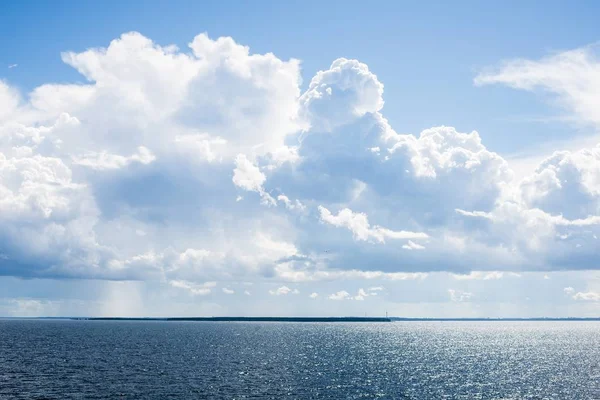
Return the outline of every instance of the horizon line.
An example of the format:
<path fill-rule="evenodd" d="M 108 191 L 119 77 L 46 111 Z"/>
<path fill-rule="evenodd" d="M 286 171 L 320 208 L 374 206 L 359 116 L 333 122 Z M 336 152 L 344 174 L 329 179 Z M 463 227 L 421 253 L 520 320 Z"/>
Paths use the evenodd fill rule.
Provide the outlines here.
<path fill-rule="evenodd" d="M 10 319 L 47 320 L 51 319 L 58 320 L 82 320 L 99 321 L 103 320 L 140 321 L 196 321 L 200 322 L 205 321 L 225 322 L 230 321 L 278 321 L 276 320 L 285 321 L 295 320 L 299 322 L 306 320 L 328 320 L 333 321 L 338 320 L 373 321 L 375 322 L 388 320 L 401 322 L 404 321 L 464 321 L 600 321 L 600 316 L 596 317 L 417 317 L 375 316 L 371 317 L 357 316 L 195 316 L 135 317 L 113 316 L 0 316 L 0 319 Z"/>

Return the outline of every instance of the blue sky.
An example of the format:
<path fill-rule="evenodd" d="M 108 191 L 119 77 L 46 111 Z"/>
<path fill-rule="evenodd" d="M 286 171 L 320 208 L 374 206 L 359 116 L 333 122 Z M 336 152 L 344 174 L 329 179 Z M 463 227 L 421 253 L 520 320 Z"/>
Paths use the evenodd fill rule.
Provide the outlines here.
<path fill-rule="evenodd" d="M 154 314 L 361 314 L 373 307 L 411 316 L 475 316 L 596 315 L 600 309 L 596 216 L 600 213 L 598 136 L 600 93 L 597 51 L 599 5 L 595 2 L 420 2 L 382 2 L 370 5 L 337 1 L 321 2 L 21 2 L 1 5 L 0 22 L 0 118 L 4 166 L 0 184 L 6 200 L 1 212 L 0 314 L 148 315 Z"/>

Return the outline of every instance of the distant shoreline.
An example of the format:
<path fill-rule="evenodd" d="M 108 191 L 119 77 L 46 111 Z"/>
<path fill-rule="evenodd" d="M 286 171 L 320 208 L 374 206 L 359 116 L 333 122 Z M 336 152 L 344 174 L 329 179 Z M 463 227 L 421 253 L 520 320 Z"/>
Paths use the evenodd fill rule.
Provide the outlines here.
<path fill-rule="evenodd" d="M 572 322 L 581 321 L 600 321 L 600 317 L 571 317 L 557 318 L 543 317 L 521 318 L 442 318 L 380 317 L 0 317 L 0 319 L 11 320 L 23 319 L 60 320 L 91 321 L 156 321 L 175 322 L 179 321 L 202 322 L 494 322 L 545 321 L 549 322 L 556 321 Z"/>
<path fill-rule="evenodd" d="M 70 318 L 77 320 L 108 321 L 106 320 L 115 321 L 179 321 L 208 322 L 392 322 L 391 318 L 379 317 L 182 317 L 160 318 L 130 318 L 108 317 L 94 317 L 92 318 Z"/>

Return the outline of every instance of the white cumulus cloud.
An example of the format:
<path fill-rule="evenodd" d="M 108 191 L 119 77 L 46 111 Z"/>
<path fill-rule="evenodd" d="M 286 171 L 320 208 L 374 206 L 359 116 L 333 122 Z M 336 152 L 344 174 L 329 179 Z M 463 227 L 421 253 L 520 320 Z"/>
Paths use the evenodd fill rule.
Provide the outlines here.
<path fill-rule="evenodd" d="M 342 290 L 332 294 L 327 297 L 331 300 L 344 300 L 349 298 L 351 294 L 346 291 Z"/>
<path fill-rule="evenodd" d="M 282 286 L 274 290 L 269 290 L 269 294 L 277 296 L 292 294 L 299 294 L 299 293 L 298 289 L 292 289 L 286 286 Z"/>
<path fill-rule="evenodd" d="M 573 295 L 573 299 L 578 300 L 587 301 L 600 302 L 600 293 L 596 292 L 590 292 L 578 292 Z"/>
<path fill-rule="evenodd" d="M 211 293 L 213 288 L 216 286 L 216 282 L 206 282 L 202 284 L 196 284 L 191 282 L 180 280 L 173 280 L 168 283 L 173 287 L 187 290 L 194 295 L 207 295 Z"/>

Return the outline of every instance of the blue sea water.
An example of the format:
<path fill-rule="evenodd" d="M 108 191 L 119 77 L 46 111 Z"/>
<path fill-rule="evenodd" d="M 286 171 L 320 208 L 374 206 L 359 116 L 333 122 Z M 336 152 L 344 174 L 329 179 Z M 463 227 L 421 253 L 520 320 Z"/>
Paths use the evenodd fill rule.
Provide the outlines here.
<path fill-rule="evenodd" d="M 384 323 L 289 323 L 84 321 L 31 320 L 0 320 L 0 399 L 96 399 L 113 398 L 136 399 L 372 399 L 600 399 L 600 322 L 406 322 Z"/>

